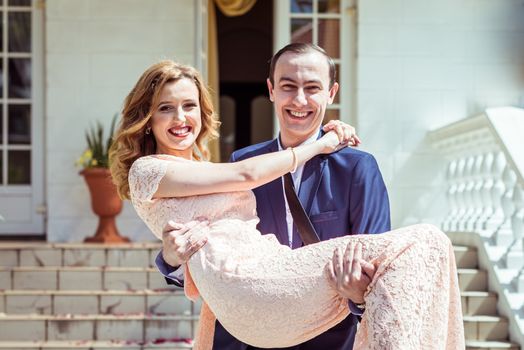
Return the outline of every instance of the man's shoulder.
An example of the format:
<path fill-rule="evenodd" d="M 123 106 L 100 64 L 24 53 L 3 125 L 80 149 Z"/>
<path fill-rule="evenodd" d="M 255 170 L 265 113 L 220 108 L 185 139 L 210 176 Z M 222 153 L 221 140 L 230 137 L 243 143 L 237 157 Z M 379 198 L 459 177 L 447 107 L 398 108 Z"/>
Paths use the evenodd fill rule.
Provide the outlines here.
<path fill-rule="evenodd" d="M 263 142 L 245 147 L 238 150 L 234 151 L 231 157 L 232 160 L 236 161 L 245 159 L 262 154 L 269 152 L 276 140 L 270 140 Z"/>
<path fill-rule="evenodd" d="M 370 153 L 354 148 L 350 147 L 346 147 L 335 153 L 328 155 L 334 159 L 344 161 L 349 161 L 352 163 L 357 163 L 360 161 L 367 161 L 376 162 L 375 157 Z"/>

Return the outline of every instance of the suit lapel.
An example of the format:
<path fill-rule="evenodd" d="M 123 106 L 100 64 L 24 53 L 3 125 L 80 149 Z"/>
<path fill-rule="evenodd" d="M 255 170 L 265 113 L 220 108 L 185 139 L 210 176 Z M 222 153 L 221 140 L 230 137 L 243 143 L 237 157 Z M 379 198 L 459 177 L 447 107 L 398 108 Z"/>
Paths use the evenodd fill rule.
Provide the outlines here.
<path fill-rule="evenodd" d="M 271 218 L 275 224 L 278 232 L 275 233 L 281 244 L 288 245 L 287 227 L 286 218 L 286 213 L 283 189 L 282 180 L 283 179 L 279 178 L 263 186 L 266 193 L 265 198 L 269 207 L 271 207 L 273 217 Z M 276 139 L 270 143 L 265 153 L 275 152 L 278 151 L 278 143 Z"/>
<path fill-rule="evenodd" d="M 326 161 L 324 157 L 317 156 L 307 162 L 304 168 L 301 180 L 301 184 L 299 190 L 298 197 L 306 214 L 309 216 L 313 200 L 318 190 L 319 185 L 322 178 L 323 171 Z M 302 240 L 296 226 L 293 224 L 293 248 L 301 247 L 303 244 Z"/>
<path fill-rule="evenodd" d="M 327 160 L 325 156 L 317 156 L 307 162 L 304 169 L 299 190 L 298 196 L 303 207 L 307 215 L 309 216 L 313 200 L 318 190 L 323 174 L 324 170 Z"/>

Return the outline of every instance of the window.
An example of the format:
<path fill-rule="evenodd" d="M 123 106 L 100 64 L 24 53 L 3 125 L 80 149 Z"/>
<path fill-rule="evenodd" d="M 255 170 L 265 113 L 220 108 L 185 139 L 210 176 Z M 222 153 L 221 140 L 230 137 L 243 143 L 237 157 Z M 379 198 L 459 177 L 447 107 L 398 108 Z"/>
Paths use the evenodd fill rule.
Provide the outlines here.
<path fill-rule="evenodd" d="M 1 109 L 0 122 L 0 172 L 2 185 L 31 185 L 32 129 L 32 34 L 32 17 L 31 0 L 4 0 L 1 8 L 0 63 L 0 73 L 1 77 L 0 88 L 0 103 Z"/>
<path fill-rule="evenodd" d="M 42 77 L 43 65 L 42 55 L 43 49 L 43 2 L 39 0 L 0 0 L 0 194 L 0 214 L 6 219 L 0 223 L 0 234 L 42 234 L 44 230 L 44 216 L 42 215 L 44 174 L 43 169 L 43 81 Z"/>
<path fill-rule="evenodd" d="M 336 65 L 337 73 L 337 80 L 340 84 L 340 88 L 333 104 L 328 107 L 324 122 L 333 119 L 341 119 L 347 122 L 355 124 L 353 117 L 355 108 L 353 92 L 355 87 L 354 82 L 354 56 L 356 42 L 355 38 L 356 29 L 354 5 L 355 0 L 291 0 L 281 1 L 275 1 L 276 10 L 275 33 L 275 51 L 289 43 L 296 42 L 312 43 L 321 46 L 333 59 Z"/>

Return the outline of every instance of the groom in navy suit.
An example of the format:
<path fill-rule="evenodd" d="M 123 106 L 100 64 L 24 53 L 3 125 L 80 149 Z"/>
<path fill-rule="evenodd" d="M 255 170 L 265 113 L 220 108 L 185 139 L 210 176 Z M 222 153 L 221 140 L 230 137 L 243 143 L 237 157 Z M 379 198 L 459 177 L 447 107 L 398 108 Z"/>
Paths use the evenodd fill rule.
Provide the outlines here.
<path fill-rule="evenodd" d="M 390 230 L 390 217 L 387 191 L 377 164 L 373 155 L 348 147 L 335 153 L 314 157 L 292 175 L 294 186 L 301 203 L 320 239 L 325 240 L 349 234 L 361 234 L 380 233 Z M 338 84 L 335 80 L 335 66 L 332 59 L 319 47 L 307 44 L 289 44 L 273 56 L 270 66 L 270 75 L 267 81 L 270 98 L 274 105 L 280 128 L 280 134 L 277 139 L 247 147 L 233 153 L 230 160 L 235 161 L 315 141 L 322 132 L 320 128 L 328 104 L 332 103 L 338 90 Z M 366 311 L 363 296 L 371 278 L 364 273 L 361 278 L 352 277 L 352 271 L 344 271 L 345 275 L 336 276 L 338 282 L 336 287 L 341 295 L 347 298 L 352 312 L 347 318 L 326 332 L 302 344 L 286 349 L 301 350 L 352 350 L 359 316 Z M 274 233 L 280 243 L 294 248 L 301 247 L 303 243 L 294 223 L 284 192 L 282 179 L 277 179 L 254 190 L 260 222 L 258 228 L 263 234 Z M 161 272 L 176 285 L 182 283 L 177 273 L 176 262 L 184 261 L 205 243 L 205 239 L 197 238 L 198 228 L 167 227 L 164 234 L 178 239 L 165 241 L 162 253 L 158 255 L 157 264 Z M 213 349 L 220 350 L 248 350 L 257 349 L 239 341 L 229 334 L 217 321 Z"/>

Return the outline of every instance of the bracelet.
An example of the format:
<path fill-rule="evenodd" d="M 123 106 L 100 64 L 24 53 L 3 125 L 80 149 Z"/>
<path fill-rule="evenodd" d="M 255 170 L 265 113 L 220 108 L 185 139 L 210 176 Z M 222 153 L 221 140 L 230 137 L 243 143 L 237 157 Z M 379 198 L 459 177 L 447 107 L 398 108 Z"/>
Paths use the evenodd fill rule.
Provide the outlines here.
<path fill-rule="evenodd" d="M 290 172 L 291 173 L 295 173 L 298 167 L 298 159 L 295 151 L 293 147 L 290 147 L 287 149 L 291 150 L 293 156 L 293 160 L 292 169 Z"/>

